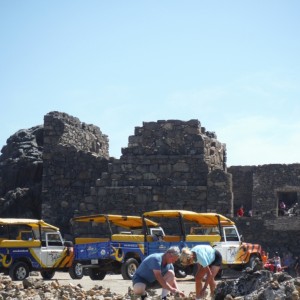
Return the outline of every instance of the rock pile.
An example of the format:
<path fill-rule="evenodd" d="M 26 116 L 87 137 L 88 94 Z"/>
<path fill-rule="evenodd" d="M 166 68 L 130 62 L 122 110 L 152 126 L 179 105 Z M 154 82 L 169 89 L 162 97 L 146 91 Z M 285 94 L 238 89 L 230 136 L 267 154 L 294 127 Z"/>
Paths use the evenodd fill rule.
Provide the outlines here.
<path fill-rule="evenodd" d="M 123 300 L 130 300 L 137 299 L 133 294 L 132 290 L 129 286 L 128 291 L 129 292 L 124 295 L 117 294 L 109 289 L 104 289 L 102 286 L 96 285 L 90 290 L 85 290 L 80 284 L 74 285 L 72 284 L 62 285 L 56 280 L 46 281 L 32 277 L 27 278 L 21 282 L 14 282 L 8 276 L 0 275 L 0 300 Z M 161 299 L 156 290 L 149 290 L 149 299 L 157 300 Z M 194 295 L 191 294 L 189 297 L 184 298 L 173 296 L 168 299 L 172 300 L 187 300 L 194 299 Z"/>
<path fill-rule="evenodd" d="M 26 278 L 23 282 L 14 282 L 7 276 L 2 275 L 0 278 L 0 300 L 122 300 L 131 300 L 140 299 L 133 295 L 132 289 L 128 286 L 128 292 L 124 295 L 117 294 L 109 289 L 104 289 L 102 286 L 96 285 L 90 290 L 85 290 L 80 284 L 74 285 L 73 284 L 61 285 L 57 280 L 45 281 L 41 279 L 30 277 Z M 286 273 L 272 273 L 266 270 L 262 270 L 256 272 L 250 271 L 244 272 L 238 279 L 228 280 L 224 280 L 218 284 L 214 298 L 207 296 L 201 299 L 212 300 L 229 300 L 233 299 L 238 300 L 299 300 L 300 288 L 300 278 L 293 278 Z M 195 293 L 190 293 L 187 297 L 173 296 L 169 296 L 167 300 L 195 300 Z M 160 290 L 149 290 L 147 300 L 157 300 L 162 298 L 159 296 Z"/>
<path fill-rule="evenodd" d="M 123 297 L 125 296 L 115 294 L 108 289 L 102 289 L 102 287 L 96 285 L 93 289 L 86 291 L 82 288 L 80 284 L 76 285 L 77 286 L 71 284 L 65 285 L 60 285 L 58 281 L 56 280 L 49 282 L 31 277 L 26 278 L 22 283 L 17 282 L 13 282 L 8 276 L 0 276 L 0 300 L 54 300 L 52 299 L 59 300 L 104 300 L 114 299 L 112 300 L 131 299 Z"/>
<path fill-rule="evenodd" d="M 23 282 L 15 282 L 11 280 L 9 276 L 0 275 L 0 300 L 122 300 L 134 300 L 139 298 L 134 295 L 130 285 L 128 288 L 128 292 L 124 295 L 118 294 L 108 289 L 103 288 L 102 286 L 96 285 L 91 290 L 85 290 L 80 284 L 74 285 L 73 284 L 61 285 L 57 280 L 45 281 L 42 279 L 31 277 L 26 278 Z M 147 300 L 161 300 L 160 292 L 161 290 L 156 290 L 152 289 L 147 291 L 148 292 L 148 296 Z M 168 297 L 168 300 L 190 300 L 195 299 L 195 294 L 191 292 L 188 296 L 183 298 L 177 295 Z"/>
<path fill-rule="evenodd" d="M 230 299 L 240 300 L 300 300 L 300 278 L 293 278 L 285 272 L 276 273 L 274 274 L 271 272 L 266 270 L 254 271 L 250 269 L 244 271 L 238 279 L 222 281 L 217 286 L 214 300 L 232 300 Z"/>

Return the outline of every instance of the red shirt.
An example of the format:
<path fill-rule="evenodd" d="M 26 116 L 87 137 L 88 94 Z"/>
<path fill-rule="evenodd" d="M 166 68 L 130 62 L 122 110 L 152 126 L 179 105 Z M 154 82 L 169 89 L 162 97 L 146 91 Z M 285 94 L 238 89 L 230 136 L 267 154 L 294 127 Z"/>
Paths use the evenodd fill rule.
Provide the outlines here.
<path fill-rule="evenodd" d="M 241 209 L 238 209 L 237 214 L 238 217 L 242 217 L 244 215 L 244 211 L 243 208 L 239 208 Z"/>

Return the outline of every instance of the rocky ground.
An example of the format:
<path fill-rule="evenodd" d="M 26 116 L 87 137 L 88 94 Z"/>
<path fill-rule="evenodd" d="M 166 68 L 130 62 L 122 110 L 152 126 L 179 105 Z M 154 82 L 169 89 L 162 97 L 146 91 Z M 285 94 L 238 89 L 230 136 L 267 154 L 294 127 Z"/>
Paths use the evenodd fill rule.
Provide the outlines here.
<path fill-rule="evenodd" d="M 71 283 L 66 284 L 62 284 L 57 280 L 45 281 L 40 278 L 34 277 L 30 277 L 21 282 L 13 282 L 8 276 L 0 275 L 0 300 L 51 300 L 55 299 L 60 300 L 131 300 L 136 299 L 130 287 L 128 287 L 128 292 L 124 294 L 116 294 L 113 290 L 104 288 L 100 285 L 96 285 L 92 288 L 88 290 L 84 289 L 80 282 L 76 285 Z M 255 271 L 248 270 L 241 273 L 239 277 L 235 279 L 225 279 L 219 282 L 217 286 L 216 293 L 214 299 L 208 296 L 204 299 L 227 300 L 233 299 L 238 300 L 279 300 L 283 299 L 294 300 L 299 300 L 300 288 L 300 278 L 294 278 L 283 272 L 274 274 L 266 270 Z M 195 294 L 191 292 L 185 298 L 177 296 L 169 296 L 168 300 L 190 300 L 195 299 Z M 160 299 L 159 294 L 160 290 L 149 290 L 149 299 L 156 300 Z"/>

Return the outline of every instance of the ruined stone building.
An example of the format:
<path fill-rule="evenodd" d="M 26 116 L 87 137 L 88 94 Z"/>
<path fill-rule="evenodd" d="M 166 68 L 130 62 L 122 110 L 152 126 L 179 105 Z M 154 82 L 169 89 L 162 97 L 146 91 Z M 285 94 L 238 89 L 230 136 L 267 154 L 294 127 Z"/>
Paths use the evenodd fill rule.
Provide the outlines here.
<path fill-rule="evenodd" d="M 299 252 L 300 240 L 299 227 L 299 215 L 287 216 L 278 216 L 278 204 L 282 199 L 290 208 L 300 200 L 300 164 L 284 165 L 236 166 L 226 167 L 226 144 L 218 141 L 215 133 L 207 131 L 198 120 L 183 121 L 175 120 L 163 120 L 155 122 L 144 122 L 141 127 L 136 127 L 133 135 L 128 137 L 128 147 L 123 148 L 120 160 L 109 156 L 109 141 L 107 136 L 96 126 L 83 123 L 77 118 L 61 112 L 51 112 L 44 116 L 44 124 L 28 129 L 19 131 L 9 138 L 6 145 L 2 148 L 0 159 L 0 216 L 41 218 L 60 227 L 65 234 L 70 234 L 70 219 L 75 215 L 85 215 L 98 213 L 137 214 L 147 211 L 161 209 L 182 209 L 203 212 L 217 212 L 235 219 L 236 209 L 242 204 L 247 211 L 252 210 L 254 216 L 236 219 L 237 224 L 246 241 L 260 243 L 268 250 Z"/>

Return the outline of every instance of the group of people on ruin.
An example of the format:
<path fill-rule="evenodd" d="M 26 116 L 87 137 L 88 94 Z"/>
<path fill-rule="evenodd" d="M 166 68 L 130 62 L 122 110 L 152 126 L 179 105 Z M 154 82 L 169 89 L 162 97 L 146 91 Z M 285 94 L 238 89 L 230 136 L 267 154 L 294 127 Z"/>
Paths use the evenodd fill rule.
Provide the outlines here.
<path fill-rule="evenodd" d="M 237 211 L 237 214 L 236 212 L 237 217 L 241 217 L 245 216 L 252 217 L 252 209 L 250 209 L 246 214 L 244 208 L 244 207 L 242 204 Z"/>
<path fill-rule="evenodd" d="M 278 216 L 290 216 L 299 215 L 300 213 L 300 206 L 297 204 L 299 203 L 294 203 L 293 205 L 287 206 L 285 202 L 284 201 L 280 201 L 278 205 Z M 236 216 L 239 217 L 243 217 L 245 216 L 252 217 L 252 209 L 251 209 L 246 213 L 243 205 L 242 205 L 237 209 L 236 214 Z"/>
<path fill-rule="evenodd" d="M 278 215 L 281 216 L 290 216 L 299 215 L 300 213 L 300 208 L 298 204 L 299 203 L 293 203 L 295 204 L 291 205 L 288 207 L 284 201 L 280 201 L 279 204 L 278 211 Z"/>
<path fill-rule="evenodd" d="M 299 256 L 292 257 L 294 256 L 289 252 L 283 253 L 285 254 L 281 257 L 277 251 L 273 254 L 275 255 L 271 257 L 269 257 L 269 253 L 267 253 L 263 251 L 262 254 L 262 261 L 264 268 L 269 270 L 273 272 L 279 272 L 284 271 L 290 274 L 291 275 L 298 277 L 300 276 L 300 261 Z"/>

